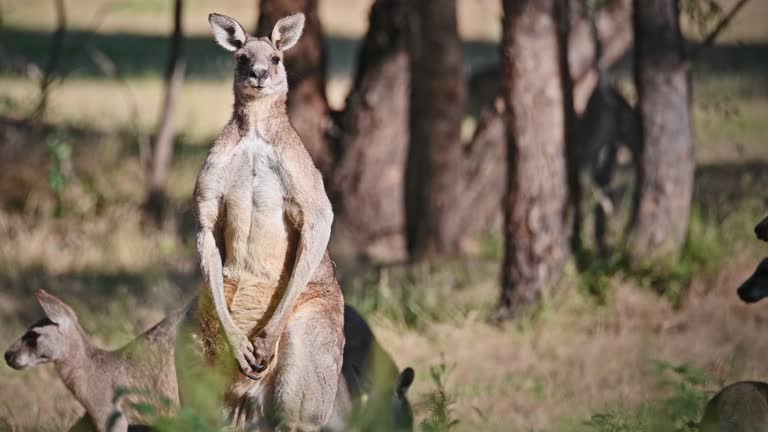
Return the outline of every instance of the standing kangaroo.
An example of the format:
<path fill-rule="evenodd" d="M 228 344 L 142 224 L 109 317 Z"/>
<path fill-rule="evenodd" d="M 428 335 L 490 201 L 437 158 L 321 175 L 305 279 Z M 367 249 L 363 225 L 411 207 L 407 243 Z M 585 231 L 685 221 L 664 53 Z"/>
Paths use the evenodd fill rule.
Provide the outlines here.
<path fill-rule="evenodd" d="M 64 302 L 40 289 L 35 296 L 48 317 L 31 326 L 20 339 L 11 346 L 4 355 L 6 363 L 14 369 L 23 369 L 50 362 L 54 364 L 56 371 L 68 389 L 86 410 L 86 416 L 75 425 L 72 430 L 92 430 L 118 432 L 128 430 L 128 426 L 146 424 L 145 419 L 136 411 L 122 407 L 124 400 L 113 402 L 120 387 L 138 394 L 126 395 L 127 400 L 153 403 L 167 401 L 171 410 L 178 405 L 178 391 L 173 357 L 178 324 L 182 315 L 183 309 L 171 315 L 119 350 L 106 352 L 94 346 L 80 326 L 76 314 Z"/>
<path fill-rule="evenodd" d="M 209 19 L 216 42 L 234 55 L 234 113 L 216 140 L 198 175 L 193 200 L 198 223 L 197 246 L 205 285 L 197 311 L 197 326 L 192 332 L 204 359 L 211 365 L 233 359 L 241 373 L 231 374 L 224 399 L 225 413 L 233 426 L 250 430 L 319 430 L 327 421 L 332 411 L 342 364 L 344 301 L 327 249 L 333 216 L 321 177 L 287 116 L 286 103 L 288 89 L 283 54 L 300 39 L 305 20 L 301 13 L 278 20 L 269 39 L 250 36 L 234 18 L 212 13 Z"/>

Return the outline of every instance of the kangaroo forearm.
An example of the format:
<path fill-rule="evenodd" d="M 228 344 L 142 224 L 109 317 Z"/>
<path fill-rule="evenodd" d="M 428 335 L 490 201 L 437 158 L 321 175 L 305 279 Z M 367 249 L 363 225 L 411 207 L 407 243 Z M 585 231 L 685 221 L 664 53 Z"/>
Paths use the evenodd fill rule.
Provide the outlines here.
<path fill-rule="evenodd" d="M 224 295 L 222 263 L 220 254 L 214 238 L 213 233 L 209 230 L 203 230 L 198 236 L 198 251 L 200 258 L 202 272 L 213 301 L 216 313 L 227 335 L 235 326 L 228 309 Z"/>
<path fill-rule="evenodd" d="M 303 225 L 301 231 L 295 264 L 284 295 L 279 302 L 272 319 L 268 325 L 274 330 L 281 331 L 298 298 L 306 288 L 321 262 L 325 254 L 330 236 L 332 215 L 329 211 L 320 211 L 315 220 Z"/>

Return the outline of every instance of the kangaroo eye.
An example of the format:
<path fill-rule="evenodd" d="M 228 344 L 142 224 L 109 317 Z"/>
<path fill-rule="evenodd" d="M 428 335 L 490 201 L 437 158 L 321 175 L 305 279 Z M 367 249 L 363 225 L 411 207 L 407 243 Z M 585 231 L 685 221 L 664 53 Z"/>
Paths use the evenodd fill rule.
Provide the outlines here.
<path fill-rule="evenodd" d="M 240 55 L 236 57 L 236 61 L 240 64 L 243 65 L 247 63 L 248 61 L 248 60 L 247 56 L 243 55 Z"/>
<path fill-rule="evenodd" d="M 278 65 L 280 62 L 280 58 L 277 56 L 273 56 L 271 59 L 272 64 L 274 65 Z"/>

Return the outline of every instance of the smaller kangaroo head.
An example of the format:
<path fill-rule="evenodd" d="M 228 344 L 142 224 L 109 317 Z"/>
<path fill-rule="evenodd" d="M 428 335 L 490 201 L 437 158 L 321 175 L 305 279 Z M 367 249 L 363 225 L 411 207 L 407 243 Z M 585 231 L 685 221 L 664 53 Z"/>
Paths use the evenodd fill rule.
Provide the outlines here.
<path fill-rule="evenodd" d="M 270 38 L 263 37 L 258 38 L 248 34 L 236 20 L 227 16 L 214 13 L 209 15 L 209 20 L 215 41 L 225 49 L 234 53 L 234 58 L 236 62 L 234 81 L 235 94 L 237 98 L 255 98 L 288 92 L 287 76 L 283 61 L 284 52 L 296 44 L 301 36 L 305 21 L 304 15 L 299 13 L 283 18 L 276 23 Z"/>
<path fill-rule="evenodd" d="M 35 323 L 5 352 L 4 357 L 7 364 L 14 369 L 22 369 L 57 360 L 66 355 L 67 349 L 73 340 L 73 336 L 79 336 L 79 329 L 75 313 L 63 302 L 54 296 L 49 294 L 43 290 L 39 290 L 36 294 L 37 299 L 44 311 L 47 317 Z"/>
<path fill-rule="evenodd" d="M 739 287 L 737 292 L 741 300 L 747 303 L 754 303 L 768 296 L 768 257 L 763 259 L 753 274 Z"/>

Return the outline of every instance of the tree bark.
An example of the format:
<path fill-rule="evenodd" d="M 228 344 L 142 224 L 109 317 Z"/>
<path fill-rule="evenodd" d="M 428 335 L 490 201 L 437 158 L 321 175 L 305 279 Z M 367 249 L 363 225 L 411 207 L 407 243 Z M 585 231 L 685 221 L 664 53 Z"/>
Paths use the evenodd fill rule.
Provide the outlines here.
<path fill-rule="evenodd" d="M 431 259 L 457 253 L 461 227 L 454 211 L 456 203 L 461 199 L 462 177 L 458 174 L 462 166 L 461 122 L 464 114 L 465 92 L 463 74 L 462 48 L 458 33 L 455 0 L 424 0 L 410 3 L 411 15 L 411 38 L 410 42 L 411 80 L 410 142 L 406 171 L 405 199 L 408 248 L 411 258 L 416 260 Z"/>
<path fill-rule="evenodd" d="M 182 24 L 183 6 L 183 0 L 175 0 L 174 9 L 174 22 L 165 80 L 165 88 L 157 135 L 153 147 L 153 153 L 149 169 L 148 193 L 145 205 L 145 210 L 158 226 L 161 223 L 165 212 L 166 200 L 166 184 L 173 154 L 175 111 L 177 100 L 184 80 L 185 62 L 182 52 L 183 32 Z"/>
<path fill-rule="evenodd" d="M 500 203 L 506 189 L 506 137 L 503 125 L 505 106 L 500 102 L 502 93 L 500 72 L 487 71 L 475 79 L 476 85 L 470 84 L 471 93 L 487 95 L 474 136 L 465 149 L 465 166 L 464 170 L 465 188 L 475 198 L 457 203 L 456 212 L 462 222 L 461 245 L 462 251 L 471 252 L 478 248 L 477 241 L 481 234 L 490 228 L 497 231 L 503 217 Z M 573 84 L 573 106 L 577 113 L 582 113 L 597 82 L 597 72 L 595 68 L 595 50 L 589 22 L 581 16 L 575 8 L 571 8 L 571 27 L 568 33 L 568 64 Z M 619 60 L 632 43 L 631 14 L 631 0 L 615 0 L 597 12 L 596 25 L 603 50 L 599 61 L 607 67 Z M 483 89 L 490 84 L 493 89 Z"/>
<path fill-rule="evenodd" d="M 568 231 L 565 215 L 568 205 L 565 136 L 565 122 L 555 13 L 555 0 L 503 0 L 504 14 L 502 48 L 502 67 L 507 105 L 508 177 L 507 193 L 504 198 L 505 220 L 505 253 L 502 275 L 501 310 L 502 316 L 512 316 L 537 302 L 543 291 L 558 280 L 569 252 Z"/>
<path fill-rule="evenodd" d="M 691 123 L 688 66 L 685 56 L 684 44 L 679 25 L 679 6 L 677 0 L 634 0 L 634 25 L 636 38 L 635 61 L 635 78 L 639 96 L 638 109 L 642 135 L 640 186 L 637 197 L 634 223 L 630 235 L 630 254 L 634 260 L 640 262 L 657 259 L 679 251 L 685 239 L 690 213 L 695 163 Z"/>
<path fill-rule="evenodd" d="M 557 48 L 559 72 L 559 80 L 562 91 L 562 105 L 564 124 L 564 134 L 566 153 L 567 177 L 568 187 L 569 213 L 572 223 L 569 232 L 571 251 L 579 252 L 582 248 L 581 235 L 582 218 L 578 207 L 582 198 L 582 189 L 579 183 L 579 155 L 581 148 L 576 138 L 577 118 L 574 103 L 574 81 L 571 74 L 569 52 L 570 54 L 571 16 L 571 0 L 554 0 L 554 10 L 557 32 Z M 599 57 L 601 53 L 596 48 L 592 57 Z M 594 40 L 599 40 L 596 35 Z"/>
<path fill-rule="evenodd" d="M 327 135 L 332 124 L 325 91 L 326 75 L 326 58 L 323 34 L 318 12 L 318 0 L 265 0 L 260 2 L 257 35 L 269 37 L 276 22 L 280 19 L 293 13 L 302 12 L 306 18 L 304 30 L 299 42 L 285 53 L 285 64 L 288 75 L 289 90 L 287 103 L 289 116 L 311 157 L 325 179 L 329 179 L 333 169 L 334 153 Z"/>
<path fill-rule="evenodd" d="M 338 160 L 331 185 L 337 224 L 334 237 L 335 259 L 365 257 L 381 262 L 401 261 L 406 258 L 404 196 L 403 180 L 408 144 L 409 100 L 410 84 L 407 45 L 407 0 L 377 0 L 371 8 L 369 30 L 364 39 L 359 55 L 353 87 L 347 99 L 345 109 L 339 116 Z"/>

